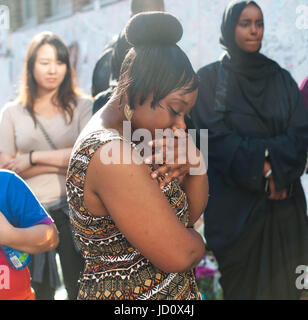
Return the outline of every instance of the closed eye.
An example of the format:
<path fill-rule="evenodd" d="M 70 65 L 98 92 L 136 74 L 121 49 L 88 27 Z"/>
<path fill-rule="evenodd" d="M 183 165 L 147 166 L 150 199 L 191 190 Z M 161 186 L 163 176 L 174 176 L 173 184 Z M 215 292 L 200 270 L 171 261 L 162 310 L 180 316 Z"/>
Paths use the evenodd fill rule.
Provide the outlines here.
<path fill-rule="evenodd" d="M 171 107 L 172 106 L 166 105 L 168 109 L 172 114 L 176 116 L 180 116 L 181 114 L 182 113 L 178 112 Z M 163 106 L 162 106 L 158 101 L 158 105 L 160 108 L 167 109 Z"/>
<path fill-rule="evenodd" d="M 167 106 L 172 113 L 177 116 L 180 116 L 181 114 L 181 113 L 176 111 L 171 107 L 168 105 Z"/>

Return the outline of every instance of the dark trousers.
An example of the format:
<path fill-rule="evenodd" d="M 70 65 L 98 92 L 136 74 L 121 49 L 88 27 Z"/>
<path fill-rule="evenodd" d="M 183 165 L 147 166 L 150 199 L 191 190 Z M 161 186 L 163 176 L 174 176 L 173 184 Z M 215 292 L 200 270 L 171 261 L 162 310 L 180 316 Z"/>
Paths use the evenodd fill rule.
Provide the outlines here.
<path fill-rule="evenodd" d="M 57 210 L 49 213 L 54 220 L 59 233 L 59 244 L 55 251 L 59 254 L 63 277 L 64 284 L 67 291 L 69 300 L 76 300 L 78 293 L 78 281 L 80 274 L 83 270 L 84 266 L 84 261 L 80 253 L 77 251 L 73 242 L 71 227 L 68 216 L 61 210 Z M 49 279 L 49 269 L 47 261 L 44 268 L 43 280 L 42 283 L 32 282 L 31 285 L 35 291 L 37 300 L 54 300 L 54 297 L 56 289 L 50 286 Z M 30 270 L 31 272 L 31 265 Z"/>

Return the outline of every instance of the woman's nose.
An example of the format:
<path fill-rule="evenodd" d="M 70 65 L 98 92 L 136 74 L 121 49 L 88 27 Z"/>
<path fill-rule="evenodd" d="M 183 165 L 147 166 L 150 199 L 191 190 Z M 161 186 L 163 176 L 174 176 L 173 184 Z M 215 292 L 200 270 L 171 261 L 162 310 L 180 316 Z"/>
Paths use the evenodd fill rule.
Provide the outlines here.
<path fill-rule="evenodd" d="M 178 115 L 177 120 L 174 124 L 172 128 L 174 130 L 179 129 L 186 130 L 186 125 L 184 115 L 183 116 L 179 116 Z"/>
<path fill-rule="evenodd" d="M 56 71 L 56 64 L 54 63 L 50 63 L 49 68 L 49 73 L 55 73 Z"/>
<path fill-rule="evenodd" d="M 250 28 L 251 34 L 255 34 L 253 35 L 257 34 L 257 27 L 253 22 L 251 25 L 251 30 Z"/>

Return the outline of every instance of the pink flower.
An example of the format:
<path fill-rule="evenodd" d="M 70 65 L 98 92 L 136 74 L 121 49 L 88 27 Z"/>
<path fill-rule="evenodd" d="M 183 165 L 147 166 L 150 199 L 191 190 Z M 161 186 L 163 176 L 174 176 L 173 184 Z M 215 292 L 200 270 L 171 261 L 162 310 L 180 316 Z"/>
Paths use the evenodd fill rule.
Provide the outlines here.
<path fill-rule="evenodd" d="M 206 277 L 209 278 L 213 277 L 217 271 L 201 265 L 202 266 L 197 266 L 195 270 L 196 279 L 198 279 L 198 280 Z"/>

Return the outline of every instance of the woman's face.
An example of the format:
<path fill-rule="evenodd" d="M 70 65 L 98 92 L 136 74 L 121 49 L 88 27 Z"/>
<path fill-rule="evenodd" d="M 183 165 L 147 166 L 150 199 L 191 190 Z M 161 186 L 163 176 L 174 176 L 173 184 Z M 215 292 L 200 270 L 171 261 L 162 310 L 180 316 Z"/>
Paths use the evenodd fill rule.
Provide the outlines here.
<path fill-rule="evenodd" d="M 249 4 L 242 12 L 240 16 L 237 24 L 235 30 L 235 40 L 238 46 L 243 50 L 251 53 L 255 52 L 259 50 L 262 42 L 264 31 L 264 26 L 263 15 L 260 9 L 253 4 Z"/>
<path fill-rule="evenodd" d="M 172 92 L 163 99 L 159 101 L 155 108 L 151 108 L 152 94 L 147 98 L 143 105 L 136 105 L 136 106 L 132 120 L 132 125 L 135 129 L 144 128 L 150 131 L 154 138 L 155 129 L 165 129 L 169 128 L 173 130 L 180 129 L 185 130 L 186 128 L 184 116 L 190 112 L 191 108 L 195 105 L 198 93 L 198 89 L 194 90 L 193 92 L 187 93 L 184 88 L 176 91 Z"/>
<path fill-rule="evenodd" d="M 42 89 L 48 91 L 53 91 L 58 89 L 65 77 L 67 70 L 66 64 L 58 60 L 56 48 L 49 44 L 44 44 L 38 49 L 34 65 L 33 74 L 38 86 L 38 89 Z"/>

